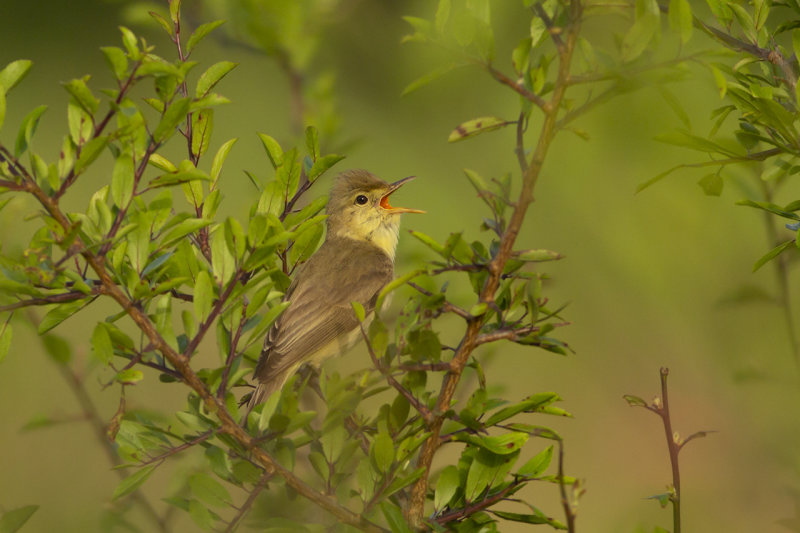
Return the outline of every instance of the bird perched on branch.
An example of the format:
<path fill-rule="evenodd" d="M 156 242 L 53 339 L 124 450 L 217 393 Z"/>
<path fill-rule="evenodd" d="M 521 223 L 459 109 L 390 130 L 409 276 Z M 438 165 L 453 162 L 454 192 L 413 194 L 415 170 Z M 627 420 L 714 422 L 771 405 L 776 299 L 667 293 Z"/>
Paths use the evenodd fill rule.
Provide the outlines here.
<path fill-rule="evenodd" d="M 340 174 L 333 185 L 327 207 L 327 232 L 325 242 L 300 269 L 284 297 L 290 304 L 268 332 L 254 375 L 257 385 L 248 403 L 249 410 L 265 400 L 274 392 L 282 388 L 287 379 L 304 363 L 319 364 L 323 359 L 343 352 L 355 344 L 360 335 L 359 322 L 351 305 L 353 301 L 360 303 L 368 314 L 373 312 L 379 293 L 393 278 L 393 269 L 401 213 L 425 213 L 421 210 L 390 206 L 389 196 L 414 177 L 408 177 L 390 184 L 363 170 L 352 170 Z"/>

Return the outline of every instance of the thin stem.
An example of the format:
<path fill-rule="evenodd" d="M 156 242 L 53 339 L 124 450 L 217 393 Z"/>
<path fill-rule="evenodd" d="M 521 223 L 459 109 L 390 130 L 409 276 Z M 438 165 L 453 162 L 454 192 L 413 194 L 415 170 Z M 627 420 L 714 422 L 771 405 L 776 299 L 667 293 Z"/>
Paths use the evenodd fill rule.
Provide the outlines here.
<path fill-rule="evenodd" d="M 669 405 L 667 379 L 669 372 L 668 368 L 662 367 L 660 371 L 661 387 L 661 398 L 662 404 L 658 412 L 662 419 L 666 437 L 671 465 L 674 494 L 670 498 L 673 508 L 673 533 L 681 533 L 680 499 L 680 474 L 678 460 L 678 455 L 680 450 L 680 446 L 675 437 L 672 427 Z"/>
<path fill-rule="evenodd" d="M 138 463 L 142 466 L 162 462 L 168 458 L 177 454 L 191 447 L 207 440 L 213 435 L 213 430 L 208 430 L 189 441 L 186 441 L 179 445 L 171 448 L 159 455 Z"/>
<path fill-rule="evenodd" d="M 240 522 L 254 504 L 258 496 L 264 489 L 272 476 L 266 473 L 261 476 L 246 500 L 239 509 L 237 513 L 229 523 L 224 531 L 226 533 L 231 533 L 236 530 Z"/>
<path fill-rule="evenodd" d="M 568 497 L 564 480 L 564 469 L 563 465 L 564 459 L 564 444 L 562 440 L 558 440 L 558 469 L 559 485 L 562 507 L 564 511 L 567 524 L 567 529 L 569 533 L 573 533 L 576 531 L 575 526 L 576 513 Z"/>
<path fill-rule="evenodd" d="M 90 424 L 97 441 L 105 453 L 109 462 L 114 466 L 119 466 L 122 462 L 117 455 L 115 447 L 107 437 L 107 428 L 105 423 L 85 388 L 79 376 L 68 365 L 58 365 L 64 379 L 69 386 L 79 403 L 86 419 Z M 131 496 L 148 517 L 154 522 L 158 530 L 165 533 L 169 531 L 165 523 L 155 510 L 149 501 L 140 490 L 136 490 Z M 117 469 L 116 471 L 120 478 L 124 478 L 127 474 L 122 470 Z"/>
<path fill-rule="evenodd" d="M 432 423 L 433 419 L 433 414 L 428 407 L 423 404 L 407 389 L 400 384 L 391 374 L 388 369 L 378 360 L 362 322 L 360 329 L 369 353 L 371 359 L 374 365 L 381 373 L 389 384 L 394 388 L 419 412 L 426 424 Z"/>

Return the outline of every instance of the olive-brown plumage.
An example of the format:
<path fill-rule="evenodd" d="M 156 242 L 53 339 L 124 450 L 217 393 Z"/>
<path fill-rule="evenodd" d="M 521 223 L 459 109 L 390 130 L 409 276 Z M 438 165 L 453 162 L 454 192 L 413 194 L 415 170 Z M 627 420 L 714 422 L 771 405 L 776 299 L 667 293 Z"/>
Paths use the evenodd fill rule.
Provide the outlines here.
<path fill-rule="evenodd" d="M 388 197 L 410 177 L 390 185 L 362 169 L 339 174 L 334 184 L 328 204 L 327 234 L 325 242 L 299 270 L 283 299 L 291 304 L 270 329 L 254 373 L 257 386 L 249 401 L 250 410 L 280 388 L 302 363 L 318 364 L 327 357 L 347 350 L 360 337 L 359 324 L 351 305 L 354 301 L 360 303 L 368 314 L 373 313 L 379 292 L 393 279 L 393 262 L 399 227 L 399 213 L 422 211 L 389 206 Z"/>

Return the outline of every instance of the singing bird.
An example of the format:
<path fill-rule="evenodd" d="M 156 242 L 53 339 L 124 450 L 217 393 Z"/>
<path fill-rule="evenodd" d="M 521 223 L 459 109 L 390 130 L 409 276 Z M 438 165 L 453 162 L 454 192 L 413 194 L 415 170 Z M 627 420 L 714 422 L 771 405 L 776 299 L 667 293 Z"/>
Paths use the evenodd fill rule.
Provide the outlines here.
<path fill-rule="evenodd" d="M 249 410 L 267 399 L 272 393 L 280 389 L 303 363 L 318 365 L 326 358 L 346 351 L 360 338 L 359 322 L 351 305 L 354 301 L 360 303 L 368 314 L 373 312 L 379 292 L 393 279 L 395 252 L 399 233 L 400 213 L 425 213 L 421 210 L 390 206 L 388 197 L 415 176 L 408 177 L 390 184 L 363 170 L 351 170 L 337 176 L 331 191 L 327 209 L 327 232 L 325 242 L 300 269 L 284 297 L 290 304 L 268 332 L 254 375 L 257 385 L 248 403 Z"/>

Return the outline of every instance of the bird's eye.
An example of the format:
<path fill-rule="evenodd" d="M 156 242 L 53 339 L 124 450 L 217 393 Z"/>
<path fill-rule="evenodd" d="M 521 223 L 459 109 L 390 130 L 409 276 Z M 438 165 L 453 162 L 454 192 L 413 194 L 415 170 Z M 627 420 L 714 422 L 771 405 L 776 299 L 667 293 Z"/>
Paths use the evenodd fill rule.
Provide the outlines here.
<path fill-rule="evenodd" d="M 355 200 L 356 204 L 360 205 L 364 205 L 368 203 L 368 197 L 362 194 L 357 196 Z"/>

